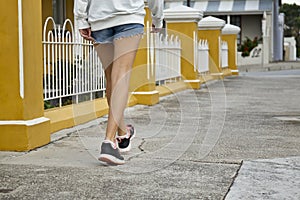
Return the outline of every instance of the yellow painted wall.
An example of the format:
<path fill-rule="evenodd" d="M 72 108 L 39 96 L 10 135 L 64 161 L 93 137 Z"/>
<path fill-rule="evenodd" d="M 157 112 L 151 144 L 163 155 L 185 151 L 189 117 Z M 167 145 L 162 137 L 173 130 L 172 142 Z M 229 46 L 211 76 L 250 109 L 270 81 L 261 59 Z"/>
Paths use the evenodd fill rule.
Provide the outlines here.
<path fill-rule="evenodd" d="M 11 151 L 27 151 L 44 145 L 50 142 L 50 130 L 49 121 L 36 125 L 36 126 L 14 125 L 1 125 L 0 128 L 0 150 Z"/>
<path fill-rule="evenodd" d="M 73 12 L 74 0 L 66 0 L 66 18 L 72 20 L 70 21 L 74 22 L 74 16 Z"/>
<path fill-rule="evenodd" d="M 52 4 L 52 0 L 42 0 L 42 24 L 43 26 L 45 22 L 48 17 L 53 17 L 53 11 Z M 74 0 L 65 0 L 66 2 L 66 18 L 71 20 L 73 23 L 74 25 L 74 13 L 73 15 Z M 48 26 L 48 32 L 51 28 L 52 30 L 52 25 L 50 24 L 49 28 Z"/>
<path fill-rule="evenodd" d="M 52 1 L 53 0 L 42 0 L 42 25 L 44 25 L 44 23 L 47 18 L 47 17 L 51 17 L 53 16 Z"/>
<path fill-rule="evenodd" d="M 145 26 L 144 31 L 145 33 L 143 37 L 140 42 L 139 48 L 137 52 L 135 61 L 134 62 L 131 74 L 130 87 L 130 92 L 139 92 L 139 94 L 135 93 L 134 96 L 139 104 L 153 105 L 159 102 L 159 93 L 155 92 L 155 77 L 151 69 L 149 72 L 148 65 L 148 61 L 150 61 L 150 58 L 148 46 L 149 39 L 152 37 L 149 33 L 152 25 L 151 14 L 149 8 L 145 7 L 146 13 L 144 24 Z"/>
<path fill-rule="evenodd" d="M 183 49 L 181 52 L 181 73 L 184 79 L 193 80 L 193 79 L 197 79 L 197 74 L 194 70 L 194 55 L 193 30 L 195 30 L 195 32 L 198 28 L 197 23 L 193 22 L 189 22 L 185 23 L 167 23 L 168 34 L 171 35 L 171 34 L 178 35 L 181 41 L 181 48 Z"/>
<path fill-rule="evenodd" d="M 7 1 L 0 1 L 0 19 L 1 23 L 0 32 L 0 87 L 0 119 L 5 125 L 0 125 L 0 150 L 10 150 L 23 151 L 47 144 L 50 140 L 50 125 L 49 120 L 39 120 L 44 116 L 43 99 L 42 68 L 42 16 L 41 14 L 42 10 L 41 1 L 22 0 L 22 26 L 20 30 L 18 24 L 18 0 L 11 0 L 8 4 Z M 19 33 L 21 29 L 23 33 L 22 42 L 23 46 L 22 53 L 23 57 L 24 81 L 20 78 L 19 64 L 21 61 L 19 54 Z M 20 85 L 24 85 L 24 97 L 20 97 Z M 32 125 L 28 125 L 28 120 L 36 119 Z M 20 125 L 14 121 L 20 122 L 23 125 Z"/>
<path fill-rule="evenodd" d="M 42 31 L 41 12 L 41 3 L 28 0 L 23 0 L 23 32 L 24 62 L 25 92 L 25 100 L 21 99 L 20 95 L 19 70 L 19 47 L 18 43 L 19 39 L 18 34 L 18 1 L 14 0 L 9 3 L 5 1 L 0 2 L 1 23 L 0 32 L 0 53 L 1 57 L 0 62 L 1 69 L 0 78 L 0 91 L 1 95 L 0 100 L 0 119 L 4 120 L 19 119 L 30 119 L 38 117 L 43 113 L 42 88 L 42 79 L 40 78 L 42 75 L 42 56 L 41 51 L 42 47 L 41 40 Z M 31 76 L 32 73 L 40 74 L 40 77 L 36 76 Z"/>
<path fill-rule="evenodd" d="M 209 67 L 210 73 L 217 73 L 221 72 L 221 65 L 219 52 L 220 46 L 221 30 L 199 30 L 198 33 L 198 39 L 206 39 L 208 40 L 209 48 L 209 53 L 210 57 L 209 62 Z"/>
<path fill-rule="evenodd" d="M 43 96 L 43 86 L 41 77 L 43 73 L 42 50 L 41 52 L 42 46 L 42 14 L 41 1 L 23 0 L 23 33 L 24 41 L 23 45 L 24 49 L 24 58 L 25 80 L 25 90 L 24 109 L 25 107 L 24 116 L 25 119 L 30 119 L 38 117 L 43 116 L 44 111 Z M 33 73 L 36 76 L 32 76 Z"/>
<path fill-rule="evenodd" d="M 236 45 L 237 36 L 234 34 L 230 35 L 222 35 L 222 40 L 227 41 L 228 45 L 228 67 L 232 70 L 237 70 L 236 59 L 237 46 Z"/>
<path fill-rule="evenodd" d="M 147 22 L 151 28 L 152 23 L 151 18 L 151 14 L 149 8 L 145 8 L 146 14 L 144 21 L 145 28 L 144 29 L 145 34 L 144 35 L 140 42 L 139 48 L 137 52 L 135 61 L 134 62 L 131 77 L 130 87 L 130 91 L 151 91 L 155 89 L 155 81 L 154 76 L 150 77 L 150 80 L 147 79 L 147 73 L 148 67 L 147 69 L 148 49 L 147 42 L 148 38 L 147 31 Z"/>
<path fill-rule="evenodd" d="M 22 100 L 19 94 L 19 77 L 14 75 L 19 73 L 18 64 L 18 25 L 18 6 L 17 1 L 11 1 L 8 4 L 7 1 L 0 1 L 0 19 L 1 23 L 0 30 L 0 72 L 1 70 L 0 77 L 0 120 L 6 120 L 21 119 L 24 111 L 22 105 Z"/>
<path fill-rule="evenodd" d="M 51 133 L 67 128 L 73 127 L 73 126 L 88 122 L 89 121 L 105 115 L 108 114 L 108 107 L 106 98 L 99 98 L 101 99 L 96 99 L 92 101 L 82 102 L 82 103 L 70 105 L 58 108 L 54 108 L 45 110 L 45 117 L 49 118 L 51 122 Z M 128 106 L 133 106 L 137 104 L 137 100 L 132 96 L 129 96 Z"/>

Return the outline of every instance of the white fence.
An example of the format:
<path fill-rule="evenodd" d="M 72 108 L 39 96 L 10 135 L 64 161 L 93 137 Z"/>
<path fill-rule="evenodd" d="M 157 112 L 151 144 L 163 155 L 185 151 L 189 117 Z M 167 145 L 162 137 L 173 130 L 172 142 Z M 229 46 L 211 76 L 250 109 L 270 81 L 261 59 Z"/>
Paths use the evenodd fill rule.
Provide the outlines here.
<path fill-rule="evenodd" d="M 209 70 L 209 48 L 208 41 L 206 40 L 199 40 L 198 45 L 198 57 L 197 61 L 198 71 L 200 73 L 208 72 Z"/>
<path fill-rule="evenodd" d="M 221 64 L 222 68 L 224 68 L 228 67 L 228 43 L 226 41 L 222 41 L 221 46 Z"/>
<path fill-rule="evenodd" d="M 52 17 L 48 17 L 44 25 L 43 36 L 43 51 L 44 73 L 44 100 L 54 100 L 56 105 L 54 106 L 61 106 L 67 102 L 71 102 L 78 103 L 79 101 L 90 100 L 104 95 L 105 85 L 104 73 L 102 69 L 100 61 L 97 56 L 92 43 L 84 40 L 81 37 L 76 40 L 73 24 L 69 19 L 65 21 L 62 27 L 56 25 Z M 52 23 L 52 26 L 48 25 Z"/>
<path fill-rule="evenodd" d="M 156 34 L 155 37 L 155 75 L 156 82 L 161 83 L 161 82 L 170 81 L 173 79 L 180 78 L 181 76 L 181 43 L 177 36 L 171 35 L 170 37 L 162 35 L 163 34 Z"/>

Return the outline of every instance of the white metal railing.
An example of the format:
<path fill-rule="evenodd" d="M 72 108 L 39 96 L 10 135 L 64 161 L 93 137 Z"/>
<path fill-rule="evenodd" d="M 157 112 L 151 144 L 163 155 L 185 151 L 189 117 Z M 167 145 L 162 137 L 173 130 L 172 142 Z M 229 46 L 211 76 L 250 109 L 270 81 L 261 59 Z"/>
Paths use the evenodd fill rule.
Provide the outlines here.
<path fill-rule="evenodd" d="M 198 68 L 198 32 L 194 31 L 193 32 L 193 44 L 194 60 L 193 64 L 194 66 L 194 71 L 196 72 Z"/>
<path fill-rule="evenodd" d="M 198 72 L 201 73 L 208 72 L 209 70 L 209 45 L 207 40 L 199 40 L 198 45 L 198 61 L 197 59 Z"/>
<path fill-rule="evenodd" d="M 155 45 L 154 43 L 155 49 L 155 79 L 158 84 L 161 84 L 162 82 L 171 81 L 176 79 L 181 78 L 181 43 L 178 37 L 178 36 L 171 35 L 170 38 L 168 35 L 164 36 L 163 34 L 158 34 L 158 32 L 155 36 Z"/>
<path fill-rule="evenodd" d="M 91 100 L 97 96 L 103 96 L 105 91 L 105 82 L 104 73 L 102 69 L 101 63 L 97 55 L 91 42 L 84 40 L 80 37 L 76 39 L 73 24 L 69 19 L 65 21 L 62 27 L 56 25 L 52 17 L 48 17 L 44 25 L 43 36 L 43 54 L 44 76 L 43 80 L 44 88 L 44 100 L 57 100 L 57 105 L 62 106 L 65 101 L 74 101 L 74 103 L 78 103 L 80 101 Z M 48 27 L 50 22 L 52 22 L 52 27 Z"/>
<path fill-rule="evenodd" d="M 228 45 L 226 41 L 222 41 L 221 46 L 221 59 L 222 57 L 221 64 L 222 68 L 224 68 L 228 67 Z"/>

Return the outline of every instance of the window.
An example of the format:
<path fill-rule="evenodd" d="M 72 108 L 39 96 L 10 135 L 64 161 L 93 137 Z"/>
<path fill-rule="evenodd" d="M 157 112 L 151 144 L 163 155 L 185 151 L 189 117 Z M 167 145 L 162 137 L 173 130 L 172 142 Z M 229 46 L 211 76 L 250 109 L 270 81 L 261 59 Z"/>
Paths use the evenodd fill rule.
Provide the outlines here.
<path fill-rule="evenodd" d="M 227 24 L 227 15 L 215 15 L 214 17 L 224 20 Z"/>
<path fill-rule="evenodd" d="M 190 0 L 189 3 L 190 3 L 190 7 L 192 7 L 193 9 L 195 2 L 194 0 Z M 185 2 L 184 0 L 183 5 L 187 6 L 188 2 L 186 0 Z"/>
<path fill-rule="evenodd" d="M 241 16 L 239 15 L 233 15 L 231 16 L 230 17 L 230 24 L 237 26 L 241 28 Z M 241 30 L 237 36 L 237 44 L 240 45 L 241 43 Z"/>

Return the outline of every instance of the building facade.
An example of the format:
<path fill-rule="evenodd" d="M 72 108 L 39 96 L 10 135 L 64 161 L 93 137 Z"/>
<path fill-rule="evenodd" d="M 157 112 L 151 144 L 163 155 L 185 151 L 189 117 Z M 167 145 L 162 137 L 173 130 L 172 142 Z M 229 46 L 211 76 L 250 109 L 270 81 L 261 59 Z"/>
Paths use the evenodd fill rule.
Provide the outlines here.
<path fill-rule="evenodd" d="M 283 59 L 283 23 L 282 16 L 279 15 L 278 11 L 281 4 L 281 0 L 190 0 L 190 6 L 196 9 L 202 10 L 205 16 L 212 16 L 220 18 L 226 21 L 227 23 L 235 25 L 241 28 L 241 32 L 238 36 L 237 44 L 241 44 L 247 37 L 253 40 L 256 37 L 263 40 L 264 44 L 268 46 L 265 50 L 265 59 L 269 62 L 281 60 Z M 165 0 L 165 7 L 168 8 L 177 6 L 182 4 L 186 5 L 188 1 L 176 0 Z"/>

